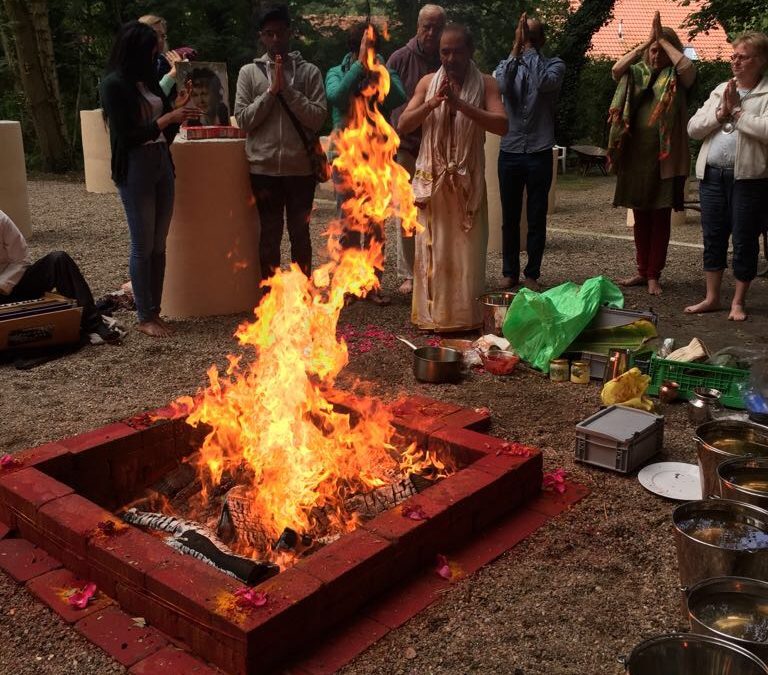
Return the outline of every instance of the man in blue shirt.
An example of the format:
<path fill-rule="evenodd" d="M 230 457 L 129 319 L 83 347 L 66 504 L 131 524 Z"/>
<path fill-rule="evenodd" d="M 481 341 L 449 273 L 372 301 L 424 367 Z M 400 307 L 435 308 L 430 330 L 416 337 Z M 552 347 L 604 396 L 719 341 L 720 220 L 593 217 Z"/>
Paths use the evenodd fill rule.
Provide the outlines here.
<path fill-rule="evenodd" d="M 544 26 L 538 19 L 529 19 L 524 12 L 515 31 L 515 41 L 510 55 L 498 65 L 494 73 L 502 94 L 509 121 L 509 130 L 502 140 L 498 163 L 499 180 L 502 205 L 502 237 L 504 285 L 511 289 L 519 284 L 520 262 L 520 221 L 522 208 L 523 190 L 527 189 L 527 216 L 528 224 L 527 243 L 528 261 L 524 271 L 524 283 L 527 288 L 539 290 L 540 269 L 546 240 L 546 221 L 549 189 L 552 182 L 555 111 L 565 71 L 565 63 L 560 59 L 542 57 L 540 50 L 546 40 Z"/>

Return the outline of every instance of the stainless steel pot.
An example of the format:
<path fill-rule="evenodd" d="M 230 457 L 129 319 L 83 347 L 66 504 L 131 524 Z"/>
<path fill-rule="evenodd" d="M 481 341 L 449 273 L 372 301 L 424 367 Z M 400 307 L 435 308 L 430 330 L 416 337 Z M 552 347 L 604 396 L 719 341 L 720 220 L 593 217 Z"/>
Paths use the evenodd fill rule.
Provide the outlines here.
<path fill-rule="evenodd" d="M 693 394 L 688 403 L 688 415 L 690 422 L 697 426 L 715 419 L 723 410 L 723 406 L 720 400 L 722 393 L 717 389 L 702 387 L 697 387 L 693 389 Z"/>
<path fill-rule="evenodd" d="M 509 307 L 514 299 L 516 294 L 513 292 L 503 292 L 492 292 L 481 295 L 478 300 L 482 307 L 483 327 L 483 334 L 492 334 L 503 337 L 502 327 Z"/>
<path fill-rule="evenodd" d="M 417 380 L 429 383 L 441 383 L 456 382 L 460 380 L 462 373 L 462 353 L 458 350 L 442 347 L 434 347 L 428 346 L 418 347 L 406 339 L 400 336 L 395 337 L 413 349 L 413 372 Z"/>
<path fill-rule="evenodd" d="M 695 436 L 703 497 L 720 495 L 717 467 L 724 460 L 739 456 L 768 457 L 768 427 L 745 421 L 721 419 L 708 422 L 697 427 Z"/>
<path fill-rule="evenodd" d="M 658 636 L 645 641 L 636 646 L 628 657 L 620 659 L 629 675 L 768 675 L 768 667 L 764 662 L 743 648 L 715 637 L 687 633 L 679 633 Z"/>
<path fill-rule="evenodd" d="M 692 631 L 698 634 L 707 635 L 722 639 L 744 648 L 765 661 L 768 657 L 768 583 L 743 577 L 719 577 L 703 580 L 687 591 L 687 609 Z"/>
<path fill-rule="evenodd" d="M 681 585 L 687 589 L 705 578 L 728 576 L 741 576 L 768 582 L 768 548 L 760 548 L 768 545 L 768 512 L 752 505 L 725 499 L 709 499 L 689 502 L 678 506 L 673 512 L 672 516 Z"/>
<path fill-rule="evenodd" d="M 720 492 L 723 498 L 749 503 L 768 510 L 768 458 L 742 457 L 735 457 L 719 464 L 717 470 Z"/>

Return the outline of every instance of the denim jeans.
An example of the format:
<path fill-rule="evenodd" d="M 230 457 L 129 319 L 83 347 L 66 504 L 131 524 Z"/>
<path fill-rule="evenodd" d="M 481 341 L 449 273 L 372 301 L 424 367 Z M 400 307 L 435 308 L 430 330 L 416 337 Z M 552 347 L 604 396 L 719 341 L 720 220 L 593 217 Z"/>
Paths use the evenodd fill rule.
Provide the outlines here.
<path fill-rule="evenodd" d="M 751 282 L 757 274 L 760 234 L 765 230 L 768 222 L 768 179 L 735 180 L 733 170 L 706 166 L 704 178 L 699 185 L 704 249 L 704 271 L 721 271 L 727 267 L 728 240 L 732 238 L 733 248 L 732 265 L 734 277 L 741 282 Z"/>
<path fill-rule="evenodd" d="M 524 271 L 524 276 L 534 280 L 539 278 L 542 259 L 546 241 L 546 221 L 548 205 L 548 196 L 552 178 L 553 163 L 551 149 L 535 153 L 510 153 L 500 150 L 498 162 L 498 169 L 502 211 L 502 233 L 503 275 L 518 281 L 520 269 L 520 224 L 522 208 L 523 190 L 527 190 L 527 218 L 528 222 L 527 241 L 528 261 Z"/>
<path fill-rule="evenodd" d="M 117 186 L 124 206 L 130 233 L 131 244 L 129 268 L 139 322 L 149 321 L 160 315 L 162 293 L 166 261 L 166 240 L 173 211 L 174 197 L 174 174 L 168 146 L 164 143 L 154 143 L 135 147 L 130 150 L 126 179 Z"/>
<path fill-rule="evenodd" d="M 269 279 L 280 266 L 281 260 L 281 242 L 286 221 L 291 247 L 291 260 L 296 263 L 307 276 L 311 274 L 312 250 L 309 226 L 316 184 L 314 176 L 275 176 L 260 174 L 250 174 L 251 185 L 259 214 L 261 227 L 260 250 L 261 275 L 263 280 Z"/>

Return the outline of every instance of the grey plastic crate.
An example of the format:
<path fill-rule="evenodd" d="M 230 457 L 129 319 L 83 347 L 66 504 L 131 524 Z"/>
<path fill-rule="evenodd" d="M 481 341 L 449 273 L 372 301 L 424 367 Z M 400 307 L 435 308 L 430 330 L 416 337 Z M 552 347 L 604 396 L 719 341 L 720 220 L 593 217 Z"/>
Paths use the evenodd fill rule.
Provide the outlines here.
<path fill-rule="evenodd" d="M 624 406 L 613 405 L 602 410 L 576 425 L 575 460 L 588 463 L 622 473 L 629 473 L 660 451 L 663 446 L 664 417 Z"/>
<path fill-rule="evenodd" d="M 656 314 L 650 310 L 646 311 L 638 311 L 610 308 L 606 306 L 601 306 L 593 319 L 584 330 L 589 330 L 609 328 L 626 325 L 635 321 L 642 319 L 646 319 L 657 325 L 658 318 Z"/>

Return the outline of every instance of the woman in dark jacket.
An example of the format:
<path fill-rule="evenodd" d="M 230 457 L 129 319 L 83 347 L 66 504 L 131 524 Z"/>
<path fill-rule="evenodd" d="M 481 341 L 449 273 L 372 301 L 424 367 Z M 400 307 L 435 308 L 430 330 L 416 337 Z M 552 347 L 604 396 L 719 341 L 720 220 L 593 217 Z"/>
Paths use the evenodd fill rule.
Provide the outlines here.
<path fill-rule="evenodd" d="M 171 330 L 159 316 L 165 266 L 165 244 L 173 209 L 174 193 L 174 173 L 168 145 L 173 139 L 178 125 L 187 118 L 199 115 L 201 111 L 183 106 L 187 100 L 180 101 L 181 106 L 173 110 L 158 84 L 155 69 L 155 59 L 158 49 L 157 36 L 152 28 L 135 20 L 122 26 L 114 44 L 105 76 L 100 87 L 101 100 L 109 126 L 112 157 L 112 177 L 118 188 L 126 214 L 131 237 L 130 273 L 138 317 L 138 330 L 152 336 L 167 336 Z"/>

